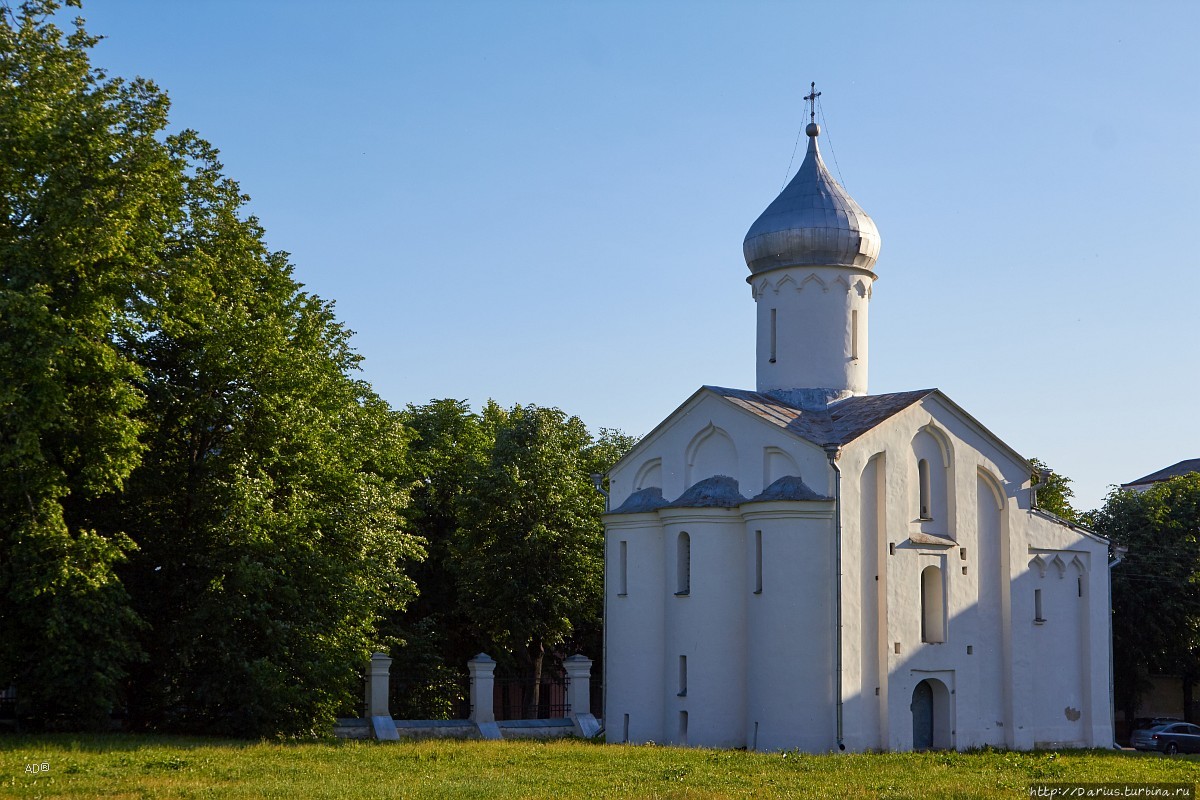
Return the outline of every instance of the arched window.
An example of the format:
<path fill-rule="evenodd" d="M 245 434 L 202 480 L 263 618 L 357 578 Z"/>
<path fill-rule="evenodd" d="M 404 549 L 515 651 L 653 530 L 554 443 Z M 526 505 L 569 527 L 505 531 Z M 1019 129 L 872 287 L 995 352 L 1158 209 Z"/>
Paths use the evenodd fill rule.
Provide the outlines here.
<path fill-rule="evenodd" d="M 687 595 L 690 591 L 690 535 L 686 532 L 681 532 L 678 537 L 677 550 L 677 595 Z"/>
<path fill-rule="evenodd" d="M 939 567 L 931 565 L 926 567 L 921 574 L 921 641 L 929 643 L 940 643 L 945 641 L 944 618 L 944 602 L 941 571 Z"/>
<path fill-rule="evenodd" d="M 932 520 L 930 470 L 928 460 L 921 458 L 918 462 L 919 492 L 919 518 L 922 520 Z"/>

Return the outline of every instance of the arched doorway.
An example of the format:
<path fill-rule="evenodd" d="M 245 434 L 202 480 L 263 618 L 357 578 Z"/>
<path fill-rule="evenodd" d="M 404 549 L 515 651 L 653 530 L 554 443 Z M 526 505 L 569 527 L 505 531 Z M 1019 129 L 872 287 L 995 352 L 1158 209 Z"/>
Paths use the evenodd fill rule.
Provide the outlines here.
<path fill-rule="evenodd" d="M 911 707 L 913 722 L 913 750 L 925 750 L 932 749 L 934 745 L 934 694 L 932 684 L 927 680 L 922 680 L 914 688 Z"/>

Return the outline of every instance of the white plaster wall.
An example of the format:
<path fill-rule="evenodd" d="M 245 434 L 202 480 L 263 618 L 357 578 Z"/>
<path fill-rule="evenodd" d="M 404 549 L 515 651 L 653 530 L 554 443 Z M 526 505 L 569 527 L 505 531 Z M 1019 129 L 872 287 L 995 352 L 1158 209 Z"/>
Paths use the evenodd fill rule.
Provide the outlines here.
<path fill-rule="evenodd" d="M 662 692 L 666 699 L 662 742 L 721 747 L 745 747 L 745 696 L 746 676 L 744 529 L 738 512 L 719 508 L 661 509 L 666 549 L 666 629 L 663 641 L 665 648 Z M 681 532 L 687 532 L 690 538 L 690 591 L 682 597 L 673 591 L 678 585 L 676 547 Z M 679 656 L 687 657 L 686 695 L 679 692 Z M 686 741 L 679 734 L 679 711 L 688 712 Z"/>
<path fill-rule="evenodd" d="M 610 741 L 619 741 L 624 732 L 624 715 L 629 714 L 629 742 L 663 741 L 664 697 L 659 680 L 646 680 L 647 675 L 659 676 L 664 673 L 665 601 L 666 590 L 663 535 L 657 513 L 606 516 L 606 574 L 605 597 L 606 620 L 605 665 L 605 718 Z M 627 542 L 626 596 L 619 595 L 620 541 Z"/>
<path fill-rule="evenodd" d="M 748 504 L 742 508 L 746 533 L 746 653 L 746 746 L 764 750 L 797 748 L 813 753 L 836 749 L 836 730 L 833 699 L 834 625 L 833 502 L 774 502 Z M 755 581 L 754 540 L 756 531 L 762 531 L 762 593 L 754 594 Z"/>
<path fill-rule="evenodd" d="M 1061 740 L 1106 747 L 1112 737 L 1108 714 L 1108 576 L 1106 543 L 1028 509 L 1028 465 L 950 402 L 934 394 L 849 443 L 842 453 L 842 514 L 843 684 L 845 739 L 848 749 L 912 747 L 912 690 L 923 677 L 946 687 L 944 743 L 960 748 L 989 744 L 1023 747 Z M 623 713 L 631 713 L 631 740 L 674 741 L 680 709 L 689 711 L 688 744 L 755 746 L 764 749 L 795 747 L 817 751 L 829 749 L 834 738 L 833 607 L 815 599 L 834 590 L 833 520 L 820 520 L 816 503 L 745 503 L 737 510 L 662 509 L 633 526 L 663 526 L 661 538 L 649 531 L 637 548 L 629 537 L 629 598 L 608 597 L 607 669 L 609 731 L 620 730 Z M 832 473 L 821 451 L 702 389 L 639 445 L 611 474 L 612 508 L 651 478 L 660 477 L 665 498 L 673 500 L 706 472 L 733 476 L 750 498 L 792 465 L 815 490 L 833 494 Z M 1030 558 L 1040 552 L 1069 553 L 1085 565 L 1083 599 L 1055 589 L 1043 599 L 1061 623 L 1052 641 L 1038 641 L 1033 621 Z M 944 455 L 945 512 L 937 538 L 916 519 L 917 455 L 931 440 Z M 946 641 L 923 644 L 920 633 L 920 573 L 930 563 L 941 568 Z M 674 541 L 680 529 L 692 535 L 692 594 L 674 598 Z M 764 592 L 754 596 L 753 531 L 764 532 Z M 688 697 L 677 698 L 677 657 L 688 654 Z M 650 595 L 635 597 L 635 563 L 644 561 Z M 705 453 L 701 443 L 719 431 L 735 445 Z M 608 516 L 610 566 L 623 515 Z M 1078 595 L 1073 579 L 1059 581 Z"/>
<path fill-rule="evenodd" d="M 844 390 L 851 394 L 865 394 L 867 390 L 868 356 L 868 305 L 873 277 L 871 272 L 841 267 L 792 267 L 752 276 L 751 283 L 757 304 L 757 387 L 759 391 L 800 388 L 828 388 Z M 853 311 L 857 311 L 858 327 L 857 358 L 853 357 Z M 771 362 L 771 309 L 775 311 L 775 362 Z"/>
<path fill-rule="evenodd" d="M 1083 654 L 1081 650 L 1085 612 L 1083 599 L 1078 596 L 1076 574 L 1056 555 L 1045 572 L 1035 569 L 1028 571 L 1018 582 L 1018 591 L 1041 590 L 1044 622 L 1032 622 L 1031 637 L 1033 662 L 1030 721 L 1034 731 L 1035 746 L 1083 746 L 1087 745 L 1086 724 L 1083 714 L 1084 707 Z"/>
<path fill-rule="evenodd" d="M 857 606 L 861 636 L 847 637 L 847 664 L 858 664 L 853 676 L 848 668 L 846 685 L 866 697 L 870 687 L 871 637 L 883 644 L 889 679 L 881 689 L 880 724 L 886 728 L 885 747 L 904 750 L 912 746 L 911 692 L 923 676 L 943 674 L 953 683 L 952 743 L 959 748 L 988 744 L 1028 747 L 1067 734 L 1065 707 L 1081 709 L 1076 729 L 1085 731 L 1084 741 L 1103 743 L 1112 736 L 1107 721 L 1107 564 L 1104 544 L 1028 512 L 1028 477 L 1021 462 L 968 417 L 934 395 L 847 446 L 841 464 L 844 474 L 862 474 L 868 459 L 883 451 L 883 529 L 888 533 L 879 573 L 884 600 L 874 619 L 885 621 L 881 630 L 871 631 L 870 596 L 863 596 L 863 587 L 874 575 L 866 520 L 873 518 L 860 480 L 847 482 L 843 526 L 845 575 L 857 575 L 856 585 L 844 581 L 845 608 Z M 1012 554 L 1028 553 L 1029 529 L 1036 528 L 1064 547 L 1092 549 L 1103 574 L 1086 576 L 1087 597 L 1073 607 L 1078 613 L 1060 641 L 1059 657 L 1068 670 L 1049 669 L 1034 657 L 1030 631 L 1013 630 L 1024 611 L 1013 597 L 1024 577 L 1029 556 L 1017 560 Z M 935 431 L 952 456 L 947 478 L 945 544 L 929 537 L 912 515 L 918 496 L 915 437 L 921 431 Z M 920 642 L 920 571 L 931 562 L 941 566 L 945 599 L 946 640 L 939 644 Z M 1031 689 L 1037 668 L 1055 676 L 1046 692 L 1055 698 L 1060 724 L 1049 711 L 1038 716 Z M 1003 496 L 1003 508 L 996 508 L 992 490 L 980 482 L 983 473 Z M 865 729 L 874 722 L 867 703 L 857 718 Z M 864 746 L 869 737 L 850 731 L 847 745 Z"/>
<path fill-rule="evenodd" d="M 887 553 L 882 500 L 885 490 L 886 455 L 880 454 L 870 459 L 858 475 L 846 474 L 843 479 L 843 500 L 848 521 L 852 517 L 854 505 L 858 507 L 857 525 L 843 525 L 843 551 L 851 564 L 858 563 L 853 573 L 843 568 L 843 618 L 845 622 L 843 687 L 844 709 L 844 738 L 847 748 L 853 750 L 880 749 L 886 741 L 886 699 L 887 695 L 885 630 L 881 629 L 878 621 L 886 615 L 886 574 L 880 571 Z"/>
<path fill-rule="evenodd" d="M 1113 741 L 1110 705 L 1109 641 L 1110 633 L 1107 546 L 1102 540 L 1056 523 L 1037 512 L 1024 511 L 1020 560 L 1014 559 L 1012 616 L 1013 620 L 1014 686 L 1028 689 L 1028 704 L 1017 703 L 1019 747 L 1034 747 L 1068 742 L 1091 747 L 1108 747 Z M 1034 624 L 1034 589 L 1043 589 L 1043 624 Z M 1083 578 L 1083 595 L 1080 599 L 1077 578 Z"/>
<path fill-rule="evenodd" d="M 1007 632 L 1004 596 L 1008 590 L 1003 557 L 1005 515 L 1003 504 L 1005 499 L 994 476 L 982 471 L 976 473 L 976 487 L 974 547 L 963 542 L 968 558 L 961 562 L 975 578 L 979 598 L 977 603 L 969 604 L 969 598 L 962 601 L 968 607 L 960 616 L 958 624 L 974 647 L 976 659 L 977 702 L 975 716 L 963 724 L 975 730 L 967 732 L 966 739 L 981 744 L 1007 746 L 1009 736 L 1007 688 L 1009 679 L 1005 667 L 1010 650 L 1005 646 Z"/>

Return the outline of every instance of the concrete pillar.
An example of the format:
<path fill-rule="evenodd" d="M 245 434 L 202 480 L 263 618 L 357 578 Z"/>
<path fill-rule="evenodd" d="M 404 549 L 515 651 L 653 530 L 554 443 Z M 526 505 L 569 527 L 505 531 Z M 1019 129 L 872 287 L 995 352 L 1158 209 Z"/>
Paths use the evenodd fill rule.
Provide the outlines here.
<path fill-rule="evenodd" d="M 476 723 L 490 723 L 495 721 L 494 712 L 494 671 L 497 663 L 486 654 L 481 653 L 467 662 L 470 675 L 470 684 L 471 720 Z"/>
<path fill-rule="evenodd" d="M 580 714 L 590 714 L 590 675 L 592 664 L 592 660 L 580 654 L 576 654 L 564 660 L 563 665 L 569 682 L 567 697 L 567 716 L 573 718 Z"/>
<path fill-rule="evenodd" d="M 389 700 L 389 678 L 392 659 L 385 654 L 380 652 L 372 653 L 367 677 L 366 700 L 366 717 L 390 717 Z"/>

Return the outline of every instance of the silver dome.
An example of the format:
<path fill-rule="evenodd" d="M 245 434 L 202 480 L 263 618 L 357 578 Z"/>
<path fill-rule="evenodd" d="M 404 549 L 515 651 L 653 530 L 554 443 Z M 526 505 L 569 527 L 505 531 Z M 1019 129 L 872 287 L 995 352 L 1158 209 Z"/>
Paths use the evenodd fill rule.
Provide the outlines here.
<path fill-rule="evenodd" d="M 874 222 L 832 177 L 822 161 L 817 144 L 818 127 L 814 124 L 806 129 L 809 139 L 806 157 L 793 179 L 752 225 L 745 238 L 743 248 L 747 264 L 753 274 L 791 266 L 847 266 L 871 270 L 877 259 L 880 247 L 880 237 Z"/>

